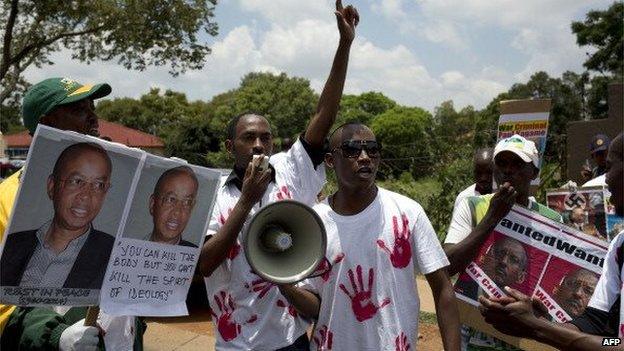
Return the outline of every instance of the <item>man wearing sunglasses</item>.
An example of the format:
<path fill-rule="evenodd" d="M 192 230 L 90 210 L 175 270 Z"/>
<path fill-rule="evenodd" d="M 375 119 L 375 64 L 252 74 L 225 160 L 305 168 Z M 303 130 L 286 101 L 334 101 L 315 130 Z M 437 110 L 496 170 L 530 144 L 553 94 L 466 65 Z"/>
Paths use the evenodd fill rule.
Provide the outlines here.
<path fill-rule="evenodd" d="M 390 348 L 400 350 L 414 349 L 417 338 L 419 307 L 419 300 L 415 283 L 418 272 L 425 275 L 431 287 L 435 301 L 438 320 L 445 350 L 460 350 L 459 318 L 453 290 L 446 268 L 448 261 L 433 229 L 422 207 L 414 201 L 396 193 L 377 187 L 375 180 L 381 157 L 381 146 L 370 129 L 362 124 L 350 123 L 336 129 L 330 138 L 330 148 L 325 157 L 326 165 L 336 172 L 338 190 L 324 202 L 314 207 L 327 229 L 327 242 L 326 259 L 334 265 L 320 277 L 308 279 L 298 286 L 282 285 L 280 289 L 299 313 L 316 320 L 313 340 L 318 349 L 351 350 L 386 350 Z"/>
<path fill-rule="evenodd" d="M 47 193 L 53 203 L 54 213 L 52 220 L 45 223 L 38 229 L 9 234 L 7 238 L 1 261 L 0 285 L 4 286 L 100 289 L 106 271 L 101 267 L 106 267 L 114 241 L 114 237 L 93 228 L 92 222 L 99 213 L 110 185 L 112 163 L 105 150 L 95 143 L 78 143 L 68 147 L 61 152 L 47 181 Z"/>
<path fill-rule="evenodd" d="M 263 156 L 271 155 L 273 143 L 270 125 L 266 118 L 257 114 L 245 113 L 231 120 L 225 145 L 234 158 L 233 170 L 219 189 L 206 240 L 203 246 L 198 266 L 200 271 L 206 279 L 206 288 L 211 308 L 219 321 L 216 336 L 216 350 L 309 350 L 309 341 L 305 332 L 310 323 L 284 305 L 285 299 L 274 284 L 264 281 L 252 271 L 241 248 L 241 231 L 245 222 L 264 206 L 278 200 L 293 199 L 312 206 L 325 181 L 325 170 L 322 165 L 324 141 L 336 117 L 345 80 L 350 48 L 355 35 L 355 28 L 359 20 L 357 10 L 351 6 L 343 7 L 342 2 L 337 0 L 335 13 L 340 38 L 329 77 L 320 96 L 316 111 L 306 129 L 281 160 L 274 165 L 264 166 Z"/>
<path fill-rule="evenodd" d="M 153 229 L 148 239 L 151 241 L 174 245 L 193 247 L 197 247 L 197 245 L 182 239 L 182 234 L 185 229 L 196 201 L 196 197 L 198 189 L 198 181 L 196 175 L 190 167 L 186 166 L 180 166 L 165 171 L 159 178 L 149 201 L 149 210 L 153 220 Z"/>

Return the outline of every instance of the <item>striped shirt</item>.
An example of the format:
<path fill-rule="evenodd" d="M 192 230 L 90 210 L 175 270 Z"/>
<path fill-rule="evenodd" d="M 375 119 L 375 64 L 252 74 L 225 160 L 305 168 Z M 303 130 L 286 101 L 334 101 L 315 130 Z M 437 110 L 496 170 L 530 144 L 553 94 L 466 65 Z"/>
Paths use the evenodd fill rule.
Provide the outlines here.
<path fill-rule="evenodd" d="M 91 227 L 84 233 L 70 242 L 65 249 L 57 254 L 45 241 L 45 237 L 51 224 L 50 220 L 37 230 L 36 236 L 38 240 L 38 244 L 25 269 L 20 282 L 20 287 L 62 287 L 70 272 L 79 253 L 88 237 Z"/>

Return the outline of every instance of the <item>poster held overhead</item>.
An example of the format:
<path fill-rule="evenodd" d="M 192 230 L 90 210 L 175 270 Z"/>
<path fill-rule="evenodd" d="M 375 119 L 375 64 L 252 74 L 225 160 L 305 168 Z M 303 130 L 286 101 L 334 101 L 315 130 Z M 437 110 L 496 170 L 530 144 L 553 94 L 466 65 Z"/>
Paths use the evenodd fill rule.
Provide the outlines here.
<path fill-rule="evenodd" d="M 498 124 L 497 143 L 502 139 L 510 137 L 516 134 L 534 142 L 539 153 L 539 169 L 541 170 L 546 144 L 549 118 L 551 105 L 551 100 L 547 99 L 533 99 L 529 100 L 509 100 L 500 102 L 500 115 Z M 540 182 L 539 174 L 531 183 L 532 186 L 537 186 Z"/>

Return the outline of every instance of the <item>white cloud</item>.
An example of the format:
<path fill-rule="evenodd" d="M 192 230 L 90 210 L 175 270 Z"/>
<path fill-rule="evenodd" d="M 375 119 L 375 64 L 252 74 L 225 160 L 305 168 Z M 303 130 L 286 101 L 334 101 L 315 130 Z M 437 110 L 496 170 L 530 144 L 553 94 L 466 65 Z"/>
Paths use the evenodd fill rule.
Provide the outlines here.
<path fill-rule="evenodd" d="M 515 82 L 528 80 L 529 75 L 540 69 L 556 76 L 567 69 L 580 70 L 585 50 L 577 47 L 569 28 L 570 21 L 588 8 L 601 8 L 607 2 L 596 0 L 512 1 L 470 0 L 462 1 L 440 0 L 419 0 L 412 2 L 401 0 L 376 0 L 370 7 L 374 12 L 364 17 L 352 48 L 345 92 L 380 91 L 403 104 L 420 106 L 431 110 L 444 100 L 452 99 L 458 108 L 469 104 L 480 108 Z M 224 33 L 211 45 L 213 52 L 207 57 L 204 69 L 173 78 L 167 72 L 167 67 L 151 67 L 144 72 L 128 71 L 114 62 L 97 62 L 90 65 L 74 62 L 67 50 L 52 55 L 57 65 L 27 70 L 26 78 L 33 82 L 52 76 L 70 76 L 84 82 L 107 81 L 113 86 L 113 96 L 139 97 L 154 86 L 185 92 L 190 99 L 208 100 L 214 95 L 237 87 L 243 74 L 253 71 L 284 72 L 309 79 L 313 88 L 319 93 L 328 75 L 338 39 L 332 1 L 256 0 L 238 0 L 237 14 L 245 18 L 240 20 L 241 24 Z M 471 35 L 476 38 L 480 30 L 495 30 L 513 34 L 510 42 L 482 43 L 484 47 L 496 46 L 496 51 L 509 50 L 528 57 L 525 64 L 501 67 L 479 62 L 483 54 L 472 47 Z M 462 51 L 456 61 L 464 65 L 433 68 L 436 56 L 416 54 L 437 46 L 443 46 Z M 412 35 L 395 35 L 390 42 L 376 32 L 372 41 L 361 33 L 388 25 L 395 25 L 398 30 L 412 30 L 432 45 L 415 47 Z"/>

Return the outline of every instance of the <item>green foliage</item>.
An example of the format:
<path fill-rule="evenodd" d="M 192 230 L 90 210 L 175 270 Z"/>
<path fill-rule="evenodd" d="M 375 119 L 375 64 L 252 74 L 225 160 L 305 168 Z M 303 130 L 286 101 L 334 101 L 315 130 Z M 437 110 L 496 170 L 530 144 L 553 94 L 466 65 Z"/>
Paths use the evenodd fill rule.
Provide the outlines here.
<path fill-rule="evenodd" d="M 425 324 L 437 325 L 437 314 L 424 311 L 420 311 L 419 314 L 419 322 Z"/>
<path fill-rule="evenodd" d="M 211 49 L 197 38 L 200 31 L 216 37 L 218 28 L 213 19 L 216 0 L 145 0 L 141 1 L 121 0 L 47 1 L 3 1 L 0 5 L 0 25 L 5 41 L 4 49 L 9 55 L 3 55 L 0 65 L 0 81 L 4 90 L 0 93 L 0 103 L 4 102 L 17 88 L 25 84 L 21 74 L 31 65 L 40 66 L 51 63 L 49 56 L 63 48 L 71 49 L 73 58 L 88 63 L 98 60 L 115 60 L 128 69 L 142 70 L 149 66 L 169 65 L 171 74 L 176 75 L 189 69 L 203 68 L 204 59 Z"/>
<path fill-rule="evenodd" d="M 473 177 L 472 150 L 468 149 L 463 157 L 459 157 L 448 164 L 439 167 L 436 173 L 436 179 L 440 190 L 436 192 L 431 192 L 431 197 L 425 208 L 427 214 L 442 243 L 446 235 L 451 218 L 455 199 L 460 192 L 466 187 L 474 182 Z"/>
<path fill-rule="evenodd" d="M 621 78 L 624 71 L 624 4 L 620 1 L 616 1 L 606 10 L 602 11 L 596 10 L 588 12 L 584 22 L 572 22 L 571 27 L 573 32 L 577 37 L 577 44 L 580 46 L 591 46 L 596 49 L 592 54 L 588 53 L 588 58 L 583 65 L 589 70 L 600 72 L 604 74 L 610 73 Z"/>
<path fill-rule="evenodd" d="M 264 116 L 269 120 L 273 127 L 273 135 L 280 138 L 297 136 L 304 131 L 308 121 L 314 114 L 318 98 L 311 88 L 308 80 L 296 77 L 289 77 L 284 73 L 277 75 L 270 73 L 248 73 L 242 80 L 239 88 L 223 96 L 219 96 L 211 103 L 217 124 L 224 127 L 222 137 L 225 138 L 225 127 L 232 118 L 242 113 L 249 112 L 254 112 Z"/>
<path fill-rule="evenodd" d="M 414 180 L 409 172 L 403 172 L 397 181 L 391 179 L 378 182 L 379 186 L 392 191 L 399 193 L 412 199 L 420 203 L 423 208 L 427 208 L 433 194 L 437 193 L 441 190 L 440 185 L 436 178 L 432 177 L 424 177 L 416 181 Z"/>
<path fill-rule="evenodd" d="M 421 108 L 397 106 L 375 117 L 370 125 L 377 138 L 383 144 L 383 159 L 380 169 L 383 175 L 397 177 L 404 171 L 409 171 L 416 180 L 428 173 L 434 162 L 431 135 L 431 126 L 433 122 L 431 114 Z"/>
<path fill-rule="evenodd" d="M 18 107 L 14 106 L 10 106 L 0 105 L 0 131 L 4 134 L 9 134 L 21 131 L 26 129 L 21 122 L 21 111 Z"/>
<path fill-rule="evenodd" d="M 358 122 L 369 125 L 374 117 L 383 113 L 390 109 L 396 107 L 397 103 L 379 92 L 368 92 L 358 95 L 344 95 L 341 100 L 340 109 L 336 121 L 335 126 L 338 126 L 348 122 Z"/>

